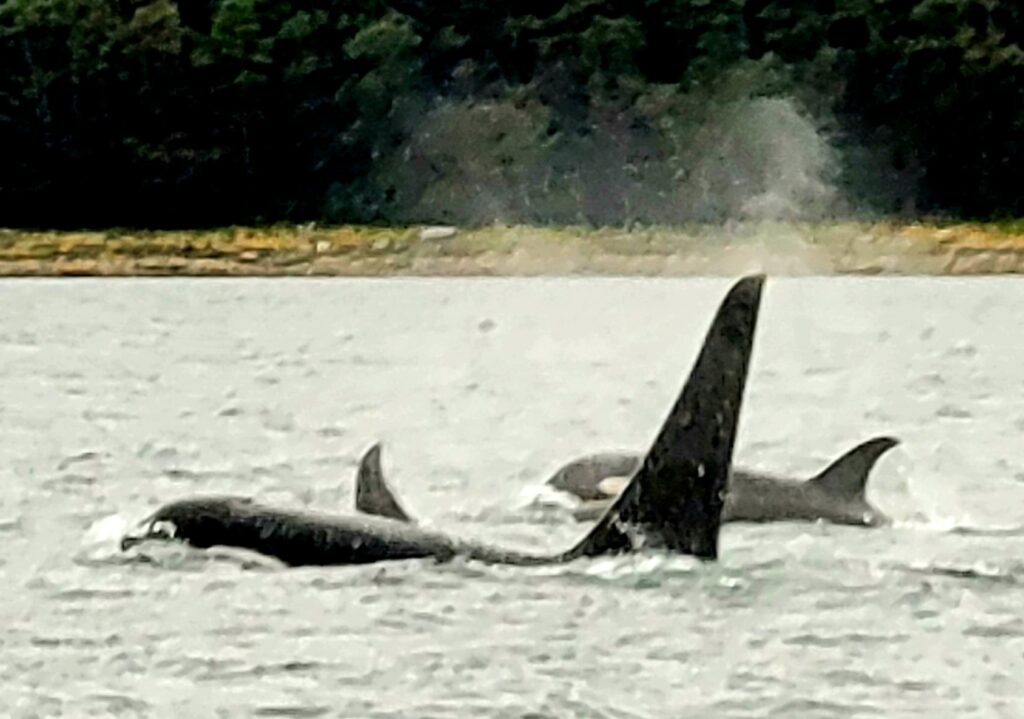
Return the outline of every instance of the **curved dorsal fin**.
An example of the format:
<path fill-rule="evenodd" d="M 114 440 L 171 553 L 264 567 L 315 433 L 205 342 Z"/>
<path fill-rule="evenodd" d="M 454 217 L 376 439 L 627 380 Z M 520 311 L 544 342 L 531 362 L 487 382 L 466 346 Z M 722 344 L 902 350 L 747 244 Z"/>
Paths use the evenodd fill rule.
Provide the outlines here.
<path fill-rule="evenodd" d="M 871 439 L 858 445 L 841 456 L 809 481 L 831 495 L 845 499 L 864 498 L 868 478 L 871 470 L 882 455 L 899 444 L 899 440 L 891 437 L 884 436 Z"/>
<path fill-rule="evenodd" d="M 357 475 L 355 504 L 357 511 L 408 523 L 415 523 L 400 504 L 384 478 L 381 465 L 381 442 L 371 446 L 364 454 L 360 461 Z"/>

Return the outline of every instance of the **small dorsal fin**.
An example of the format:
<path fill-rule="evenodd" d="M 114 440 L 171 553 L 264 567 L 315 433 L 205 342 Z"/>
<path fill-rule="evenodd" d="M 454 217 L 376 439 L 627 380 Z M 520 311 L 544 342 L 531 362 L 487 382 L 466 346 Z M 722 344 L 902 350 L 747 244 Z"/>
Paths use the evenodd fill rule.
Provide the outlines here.
<path fill-rule="evenodd" d="M 357 511 L 367 514 L 384 517 L 408 523 L 415 523 L 400 504 L 384 478 L 381 465 L 381 444 L 378 442 L 371 446 L 364 454 L 360 461 L 357 475 L 355 503 Z"/>
<path fill-rule="evenodd" d="M 886 452 L 899 444 L 899 440 L 891 437 L 884 436 L 871 439 L 858 445 L 841 456 L 809 481 L 831 495 L 846 499 L 864 498 L 869 474 L 877 461 Z"/>
<path fill-rule="evenodd" d="M 743 278 L 733 286 L 721 304 L 704 341 L 704 345 L 677 400 L 646 457 L 621 494 L 582 541 L 562 556 L 566 559 L 627 551 L 638 541 L 677 552 L 715 560 L 721 516 L 755 332 L 764 277 L 759 275 Z"/>

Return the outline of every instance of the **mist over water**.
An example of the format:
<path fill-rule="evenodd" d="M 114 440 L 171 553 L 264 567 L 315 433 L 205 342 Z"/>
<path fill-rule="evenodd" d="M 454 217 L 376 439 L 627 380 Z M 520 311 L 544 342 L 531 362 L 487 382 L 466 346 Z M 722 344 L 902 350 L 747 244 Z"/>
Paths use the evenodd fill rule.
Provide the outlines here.
<path fill-rule="evenodd" d="M 466 536 L 541 551 L 565 547 L 585 529 L 570 519 L 569 508 L 535 506 L 538 485 L 550 471 L 578 453 L 645 446 L 665 417 L 729 280 L 524 279 L 484 280 L 5 281 L 0 316 L 0 466 L 0 563 L 6 587 L 0 599 L 0 715 L 14 717 L 307 716 L 903 717 L 1020 715 L 1024 693 L 1024 491 L 1020 439 L 1024 410 L 1016 325 L 1024 287 L 1016 280 L 801 278 L 768 281 L 735 455 L 743 465 L 805 478 L 870 435 L 890 434 L 903 440 L 873 471 L 868 495 L 895 523 L 875 531 L 818 524 L 727 525 L 717 565 L 649 554 L 532 569 L 412 561 L 365 567 L 283 570 L 249 556 L 168 546 L 122 555 L 117 536 L 164 501 L 200 493 L 246 494 L 282 506 L 341 512 L 351 509 L 356 459 L 373 441 L 384 440 L 384 467 L 408 509 L 430 526 Z"/>

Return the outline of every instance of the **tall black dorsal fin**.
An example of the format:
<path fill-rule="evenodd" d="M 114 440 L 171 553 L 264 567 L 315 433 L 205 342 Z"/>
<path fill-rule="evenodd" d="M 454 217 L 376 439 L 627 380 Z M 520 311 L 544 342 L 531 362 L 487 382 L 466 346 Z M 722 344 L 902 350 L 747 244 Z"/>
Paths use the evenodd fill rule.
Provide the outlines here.
<path fill-rule="evenodd" d="M 866 484 L 871 470 L 882 455 L 899 444 L 899 440 L 891 437 L 876 437 L 858 445 L 837 459 L 825 469 L 808 481 L 832 495 L 844 499 L 864 498 L 866 490 Z"/>
<path fill-rule="evenodd" d="M 564 559 L 627 551 L 641 543 L 707 559 L 717 559 L 718 536 L 737 427 L 757 322 L 764 275 L 743 278 L 732 287 L 721 304 L 704 341 L 703 346 L 678 399 L 643 462 L 624 491 L 583 540 L 564 555 Z"/>
<path fill-rule="evenodd" d="M 389 518 L 408 523 L 414 523 L 386 482 L 381 465 L 381 444 L 378 442 L 371 446 L 364 454 L 360 461 L 357 475 L 355 504 L 358 512 Z"/>

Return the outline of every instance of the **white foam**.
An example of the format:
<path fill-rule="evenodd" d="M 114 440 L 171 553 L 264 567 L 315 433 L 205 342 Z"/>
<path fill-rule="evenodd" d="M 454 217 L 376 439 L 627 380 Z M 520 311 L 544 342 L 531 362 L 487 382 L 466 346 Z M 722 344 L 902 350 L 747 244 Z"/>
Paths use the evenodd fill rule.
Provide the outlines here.
<path fill-rule="evenodd" d="M 570 509 L 574 509 L 580 504 L 579 500 L 567 493 L 553 488 L 546 484 L 525 486 L 521 491 L 520 495 L 519 508 L 525 508 L 530 506 L 555 507 Z"/>
<path fill-rule="evenodd" d="M 129 521 L 119 514 L 114 514 L 94 521 L 86 531 L 83 542 L 88 546 L 118 542 L 125 534 L 129 526 Z"/>

